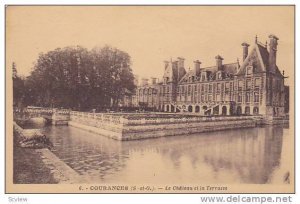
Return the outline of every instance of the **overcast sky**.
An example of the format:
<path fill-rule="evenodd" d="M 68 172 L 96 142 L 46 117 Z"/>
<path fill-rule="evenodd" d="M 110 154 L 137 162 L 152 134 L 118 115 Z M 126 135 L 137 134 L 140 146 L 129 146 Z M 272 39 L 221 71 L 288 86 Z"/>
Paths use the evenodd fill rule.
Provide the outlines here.
<path fill-rule="evenodd" d="M 265 6 L 259 7 L 206 7 L 196 6 L 190 7 L 168 6 L 158 7 L 110 7 L 106 6 L 102 7 L 62 7 L 33 7 L 27 6 L 25 7 L 8 7 L 6 12 L 7 68 L 11 68 L 11 62 L 16 61 L 18 72 L 23 75 L 29 75 L 33 62 L 37 59 L 39 52 L 46 52 L 59 47 L 78 45 L 91 49 L 95 46 L 103 46 L 107 44 L 127 52 L 132 58 L 132 64 L 133 72 L 141 77 L 162 77 L 164 67 L 163 60 L 175 59 L 179 56 L 185 58 L 186 68 L 193 67 L 193 62 L 196 58 L 201 61 L 203 67 L 215 65 L 214 57 L 219 54 L 224 58 L 224 63 L 230 63 L 242 58 L 242 50 L 241 43 L 245 41 L 252 45 L 256 34 L 259 41 L 265 42 L 270 34 L 275 34 L 279 39 L 277 64 L 281 70 L 285 70 L 285 74 L 293 77 L 294 61 L 294 7 L 280 7 Z"/>

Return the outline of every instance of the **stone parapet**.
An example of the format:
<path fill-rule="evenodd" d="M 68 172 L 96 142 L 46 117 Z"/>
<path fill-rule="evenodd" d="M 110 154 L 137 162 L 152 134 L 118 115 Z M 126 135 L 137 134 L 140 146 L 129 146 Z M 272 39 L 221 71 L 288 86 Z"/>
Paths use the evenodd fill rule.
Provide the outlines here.
<path fill-rule="evenodd" d="M 214 131 L 231 129 L 235 129 L 249 127 L 256 127 L 256 121 L 251 119 L 230 120 L 226 121 L 216 120 L 206 121 L 188 120 L 186 118 L 182 119 L 181 123 L 172 123 L 148 124 L 144 123 L 141 125 L 116 125 L 108 123 L 97 123 L 96 121 L 88 123 L 86 120 L 84 124 L 81 120 L 73 120 L 71 116 L 71 121 L 69 121 L 69 125 L 89 131 L 98 134 L 114 139 L 119 140 L 131 140 L 152 138 L 159 137 L 168 136 L 183 135 L 187 135 L 197 133 Z M 175 118 L 170 118 L 173 120 Z"/>

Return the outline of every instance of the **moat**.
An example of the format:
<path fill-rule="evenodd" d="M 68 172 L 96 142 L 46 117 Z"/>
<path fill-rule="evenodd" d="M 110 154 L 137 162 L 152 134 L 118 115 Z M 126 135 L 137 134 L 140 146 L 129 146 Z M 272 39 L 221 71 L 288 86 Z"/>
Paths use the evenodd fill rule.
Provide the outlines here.
<path fill-rule="evenodd" d="M 53 153 L 78 173 L 88 182 L 101 183 L 140 183 L 157 184 L 162 183 L 179 184 L 198 184 L 205 183 L 228 184 L 240 183 L 255 184 L 275 183 L 280 184 L 288 182 L 287 175 L 293 171 L 292 161 L 293 155 L 293 135 L 289 133 L 290 128 L 279 126 L 269 126 L 239 129 L 170 137 L 163 137 L 152 139 L 128 141 L 122 142 L 98 135 L 78 128 L 67 126 L 46 126 L 42 130 L 50 139 L 54 145 Z"/>

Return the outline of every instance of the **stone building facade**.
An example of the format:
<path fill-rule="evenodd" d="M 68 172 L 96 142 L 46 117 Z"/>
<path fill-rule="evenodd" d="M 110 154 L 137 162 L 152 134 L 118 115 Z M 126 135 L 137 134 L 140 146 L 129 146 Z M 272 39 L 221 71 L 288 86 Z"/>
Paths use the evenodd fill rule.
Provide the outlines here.
<path fill-rule="evenodd" d="M 223 64 L 223 58 L 219 55 L 215 56 L 216 65 L 208 67 L 201 67 L 201 62 L 198 60 L 194 61 L 194 69 L 186 71 L 183 58 L 173 61 L 165 61 L 163 78 L 161 82 L 157 82 L 154 78 L 150 84 L 145 78 L 137 88 L 135 98 L 137 106 L 152 108 L 156 110 L 167 112 L 189 112 L 204 115 L 258 115 L 281 116 L 285 114 L 285 107 L 287 99 L 285 93 L 286 87 L 284 83 L 285 76 L 280 72 L 276 63 L 277 45 L 279 39 L 274 35 L 269 35 L 269 44 L 263 44 L 255 39 L 254 44 L 249 51 L 249 44 L 245 43 L 242 44 L 243 54 L 243 62 L 238 61 L 227 64 Z"/>

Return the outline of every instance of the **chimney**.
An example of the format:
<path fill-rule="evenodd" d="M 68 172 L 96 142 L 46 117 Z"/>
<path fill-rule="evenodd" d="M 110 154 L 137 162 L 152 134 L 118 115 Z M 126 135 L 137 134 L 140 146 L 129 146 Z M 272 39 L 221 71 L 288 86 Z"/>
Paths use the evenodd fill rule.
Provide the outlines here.
<path fill-rule="evenodd" d="M 270 40 L 269 47 L 269 62 L 270 70 L 275 71 L 276 67 L 276 59 L 277 47 L 278 43 L 276 42 L 280 39 L 274 35 L 269 35 Z"/>
<path fill-rule="evenodd" d="M 219 55 L 218 55 L 215 57 L 216 61 L 216 66 L 218 70 L 222 70 L 222 62 L 223 58 Z"/>
<path fill-rule="evenodd" d="M 183 68 L 184 66 L 184 60 L 186 59 L 179 57 L 178 58 L 178 68 Z"/>
<path fill-rule="evenodd" d="M 169 61 L 164 61 L 165 65 L 165 71 L 169 65 Z"/>
<path fill-rule="evenodd" d="M 243 61 L 247 58 L 248 54 L 248 50 L 249 44 L 248 44 L 245 42 L 241 44 L 243 48 Z"/>
<path fill-rule="evenodd" d="M 145 86 L 148 85 L 148 79 L 143 78 L 142 81 L 141 86 Z"/>
<path fill-rule="evenodd" d="M 200 68 L 201 62 L 199 60 L 195 60 L 197 61 L 194 61 L 194 68 L 195 74 L 197 77 L 200 73 Z"/>
<path fill-rule="evenodd" d="M 151 78 L 152 82 L 152 85 L 155 85 L 157 82 L 157 78 Z"/>

